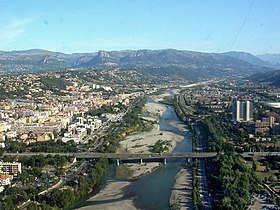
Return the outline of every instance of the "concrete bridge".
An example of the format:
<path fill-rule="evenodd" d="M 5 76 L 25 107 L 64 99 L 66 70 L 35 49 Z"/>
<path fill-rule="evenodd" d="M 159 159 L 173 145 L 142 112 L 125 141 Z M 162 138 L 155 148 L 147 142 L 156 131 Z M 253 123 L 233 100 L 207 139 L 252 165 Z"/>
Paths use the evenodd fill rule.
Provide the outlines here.
<path fill-rule="evenodd" d="M 153 160 L 162 159 L 166 164 L 166 159 L 185 158 L 185 159 L 194 158 L 210 158 L 214 157 L 219 153 L 213 152 L 200 152 L 178 153 L 136 153 L 132 154 L 126 153 L 98 153 L 92 152 L 70 153 L 46 153 L 40 152 L 38 153 L 4 153 L 4 156 L 27 156 L 42 155 L 44 156 L 53 155 L 51 156 L 58 155 L 75 157 L 78 159 L 92 159 L 101 158 L 116 159 L 118 165 L 120 160 L 140 160 L 141 164 L 144 160 Z M 246 152 L 242 153 L 239 153 L 241 156 L 246 157 L 280 156 L 280 152 Z"/>

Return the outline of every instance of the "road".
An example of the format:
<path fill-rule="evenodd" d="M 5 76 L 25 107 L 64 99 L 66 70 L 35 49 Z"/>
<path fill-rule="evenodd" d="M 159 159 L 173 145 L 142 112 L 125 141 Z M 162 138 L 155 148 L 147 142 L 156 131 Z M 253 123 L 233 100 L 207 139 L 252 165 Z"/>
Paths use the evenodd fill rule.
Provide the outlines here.
<path fill-rule="evenodd" d="M 206 170 L 206 166 L 205 164 L 206 160 L 204 159 L 199 159 L 198 162 L 198 175 L 200 182 L 200 188 L 199 186 L 200 196 L 201 196 L 203 209 L 208 210 L 212 210 L 213 200 L 210 196 L 207 178 Z M 203 153 L 205 146 L 200 134 L 200 130 L 199 129 L 195 129 L 195 131 L 198 137 L 197 150 L 202 152 Z"/>
<path fill-rule="evenodd" d="M 182 108 L 183 106 L 185 110 L 186 109 L 192 112 L 195 112 L 195 109 L 192 107 L 187 105 L 186 102 L 185 96 L 182 94 L 179 95 L 179 100 L 182 105 Z"/>
<path fill-rule="evenodd" d="M 28 152 L 30 153 L 5 153 L 2 155 L 7 156 L 28 156 L 41 155 L 45 156 L 50 155 L 55 155 L 70 156 L 75 157 L 79 159 L 90 158 L 98 158 L 119 159 L 127 160 L 140 159 L 152 159 L 167 158 L 165 159 L 174 158 L 209 158 L 214 157 L 218 154 L 215 152 L 200 152 L 178 153 L 138 153 L 133 154 L 127 153 L 96 153 L 92 152 L 92 153 L 87 152 L 73 153 L 43 153 L 45 152 L 32 153 Z M 245 153 L 240 153 L 241 156 L 246 157 L 251 157 L 272 156 L 280 156 L 280 152 L 243 152 Z"/>
<path fill-rule="evenodd" d="M 96 153 L 92 152 L 92 153 L 88 152 L 72 153 L 46 153 L 42 152 L 34 153 L 29 152 L 31 153 L 4 153 L 4 156 L 25 156 L 44 155 L 42 156 L 53 155 L 70 156 L 78 158 L 76 159 L 91 158 L 98 158 L 119 159 L 127 160 L 140 159 L 149 159 L 170 158 L 209 158 L 213 157 L 217 155 L 218 154 L 214 152 L 196 153 L 166 153 L 137 153 L 133 154 L 127 153 Z"/>

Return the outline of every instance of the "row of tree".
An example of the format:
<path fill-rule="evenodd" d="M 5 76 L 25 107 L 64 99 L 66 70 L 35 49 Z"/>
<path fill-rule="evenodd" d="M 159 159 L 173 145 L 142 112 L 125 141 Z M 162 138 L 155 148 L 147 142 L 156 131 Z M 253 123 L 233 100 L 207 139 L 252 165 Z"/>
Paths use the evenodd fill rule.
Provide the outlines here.
<path fill-rule="evenodd" d="M 207 170 L 209 174 L 208 178 L 210 182 L 210 190 L 214 199 L 214 208 L 219 209 L 243 209 L 249 204 L 250 196 L 254 190 L 258 189 L 261 179 L 256 175 L 254 171 L 246 166 L 239 155 L 235 153 L 235 149 L 233 145 L 228 142 L 228 135 L 236 135 L 237 140 L 243 138 L 243 137 L 238 128 L 231 125 L 228 126 L 227 121 L 223 120 L 224 114 L 220 115 L 212 115 L 208 118 L 198 123 L 202 137 L 205 140 L 208 151 L 213 152 L 226 152 L 223 154 L 219 154 L 217 157 L 207 160 Z"/>

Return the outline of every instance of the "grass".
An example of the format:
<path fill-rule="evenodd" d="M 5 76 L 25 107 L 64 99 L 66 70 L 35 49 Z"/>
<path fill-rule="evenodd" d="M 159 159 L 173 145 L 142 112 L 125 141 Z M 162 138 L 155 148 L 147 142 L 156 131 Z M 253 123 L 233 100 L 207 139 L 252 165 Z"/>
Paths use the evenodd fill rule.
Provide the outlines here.
<path fill-rule="evenodd" d="M 132 148 L 136 148 L 141 147 L 146 145 L 137 144 L 137 145 L 132 146 Z"/>

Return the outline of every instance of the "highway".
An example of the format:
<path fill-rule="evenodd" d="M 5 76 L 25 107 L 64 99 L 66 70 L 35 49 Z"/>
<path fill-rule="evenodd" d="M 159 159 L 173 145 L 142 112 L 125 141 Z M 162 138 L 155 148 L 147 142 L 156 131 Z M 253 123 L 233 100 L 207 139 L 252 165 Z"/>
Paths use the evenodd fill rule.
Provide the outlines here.
<path fill-rule="evenodd" d="M 125 160 L 146 159 L 156 159 L 163 158 L 167 159 L 172 158 L 209 158 L 214 157 L 218 154 L 215 152 L 201 152 L 179 153 L 138 153 L 133 154 L 125 153 L 99 153 L 91 152 L 69 153 L 48 153 L 41 152 L 37 153 L 5 153 L 2 155 L 7 156 L 26 156 L 41 155 L 45 156 L 50 155 L 55 155 L 70 156 L 75 157 L 79 159 L 94 158 L 98 158 L 119 159 Z M 272 156 L 280 156 L 280 152 L 243 152 L 245 153 L 240 153 L 241 156 L 246 157 L 251 157 Z"/>
<path fill-rule="evenodd" d="M 199 159 L 198 162 L 198 168 L 199 186 L 199 191 L 201 198 L 203 210 L 210 210 L 212 209 L 213 201 L 212 197 L 210 196 L 208 183 L 206 171 L 206 160 L 204 159 Z M 199 129 L 195 129 L 195 133 L 196 132 L 198 137 L 197 148 L 198 151 L 204 151 L 205 147 L 205 143 L 202 138 Z"/>

